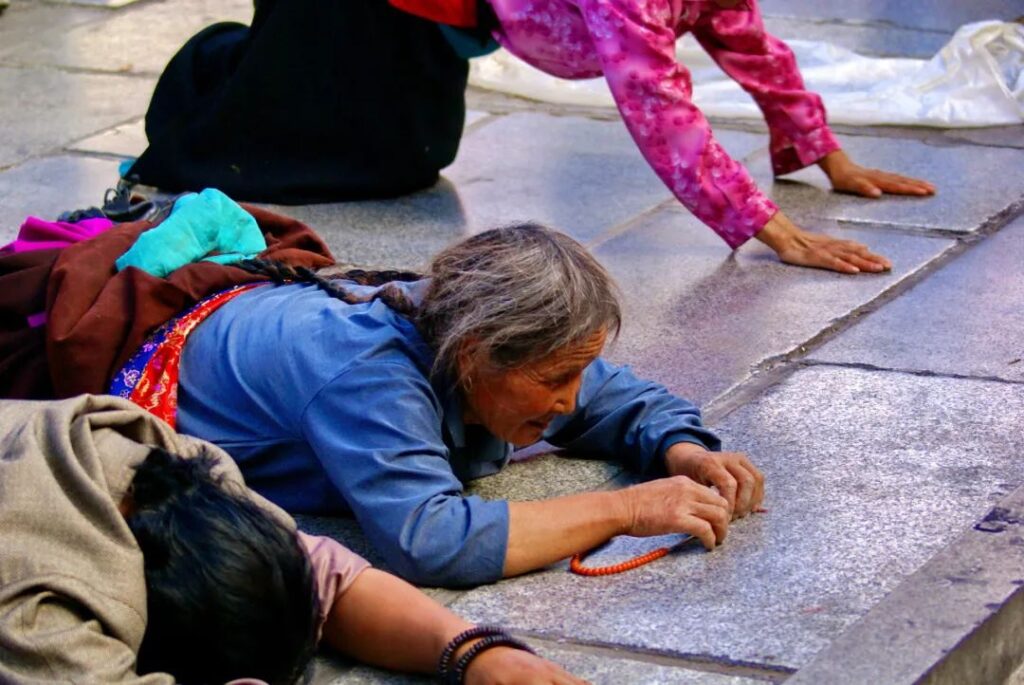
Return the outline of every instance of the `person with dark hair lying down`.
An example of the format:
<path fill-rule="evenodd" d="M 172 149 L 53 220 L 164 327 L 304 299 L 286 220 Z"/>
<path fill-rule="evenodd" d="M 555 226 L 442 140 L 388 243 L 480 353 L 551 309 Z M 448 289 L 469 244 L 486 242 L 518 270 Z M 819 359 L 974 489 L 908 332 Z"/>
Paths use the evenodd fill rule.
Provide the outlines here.
<path fill-rule="evenodd" d="M 318 641 L 344 654 L 382 667 L 423 672 L 434 670 L 447 645 L 453 646 L 448 682 L 577 684 L 583 682 L 529 652 L 524 645 L 499 632 L 493 648 L 480 650 L 480 635 L 464 633 L 473 627 L 394 576 L 369 568 L 367 562 L 330 539 L 302 535 L 285 513 L 246 488 L 236 467 L 223 451 L 208 443 L 176 434 L 165 424 L 128 402 L 112 397 L 83 396 L 57 402 L 0 401 L 0 676 L 3 683 L 93 682 L 162 685 L 181 681 L 196 685 L 238 682 L 293 683 L 303 678 Z"/>

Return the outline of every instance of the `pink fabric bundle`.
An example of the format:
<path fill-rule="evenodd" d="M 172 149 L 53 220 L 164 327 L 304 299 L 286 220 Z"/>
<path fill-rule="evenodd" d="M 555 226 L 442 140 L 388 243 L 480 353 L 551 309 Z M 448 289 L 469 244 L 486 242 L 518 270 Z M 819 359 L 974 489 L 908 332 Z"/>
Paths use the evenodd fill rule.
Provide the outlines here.
<path fill-rule="evenodd" d="M 12 254 L 34 250 L 60 248 L 91 238 L 111 228 L 115 223 L 105 218 L 95 218 L 85 219 L 77 223 L 55 222 L 48 222 L 35 217 L 28 217 L 20 228 L 17 238 L 12 242 L 0 248 L 0 254 Z"/>

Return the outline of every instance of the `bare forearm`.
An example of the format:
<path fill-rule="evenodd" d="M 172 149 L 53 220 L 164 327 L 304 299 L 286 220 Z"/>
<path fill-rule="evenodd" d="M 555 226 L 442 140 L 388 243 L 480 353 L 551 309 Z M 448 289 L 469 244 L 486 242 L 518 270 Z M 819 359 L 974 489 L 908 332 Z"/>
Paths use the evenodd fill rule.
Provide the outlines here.
<path fill-rule="evenodd" d="M 336 600 L 324 628 L 323 643 L 343 654 L 372 665 L 408 672 L 431 673 L 435 671 L 440 654 L 450 639 L 472 626 L 403 580 L 382 571 L 368 569 L 359 576 L 348 590 Z"/>
<path fill-rule="evenodd" d="M 509 502 L 509 540 L 503 572 L 506 577 L 518 575 L 550 564 L 596 546 L 617 535 L 624 533 L 628 526 L 628 510 L 623 501 L 622 491 L 587 493 L 534 502 Z"/>

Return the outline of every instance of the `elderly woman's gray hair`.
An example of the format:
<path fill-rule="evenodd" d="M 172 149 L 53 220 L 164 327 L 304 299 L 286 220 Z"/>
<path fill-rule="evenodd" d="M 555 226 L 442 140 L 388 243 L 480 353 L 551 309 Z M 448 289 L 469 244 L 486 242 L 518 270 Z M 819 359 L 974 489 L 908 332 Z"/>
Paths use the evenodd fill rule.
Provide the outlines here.
<path fill-rule="evenodd" d="M 621 312 L 616 285 L 609 274 L 585 248 L 570 237 L 532 222 L 490 230 L 456 243 L 438 254 L 429 265 L 430 287 L 416 315 L 417 324 L 436 352 L 434 372 L 459 377 L 458 356 L 465 343 L 472 342 L 476 353 L 498 368 L 516 368 L 543 358 L 557 350 L 586 341 L 602 329 L 615 336 L 621 325 Z"/>

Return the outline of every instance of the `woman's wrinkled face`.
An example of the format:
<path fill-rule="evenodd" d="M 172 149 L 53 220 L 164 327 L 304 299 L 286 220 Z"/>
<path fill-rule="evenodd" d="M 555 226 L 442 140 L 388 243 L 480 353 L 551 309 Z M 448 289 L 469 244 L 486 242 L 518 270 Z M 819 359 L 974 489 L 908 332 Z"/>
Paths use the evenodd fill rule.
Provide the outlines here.
<path fill-rule="evenodd" d="M 565 347 L 536 362 L 510 370 L 495 369 L 485 362 L 473 361 L 468 357 L 466 362 L 464 393 L 466 403 L 465 422 L 482 424 L 493 435 L 517 446 L 528 445 L 538 441 L 547 427 L 556 416 L 574 412 L 584 369 L 600 355 L 608 334 L 604 328 L 582 343 Z"/>

